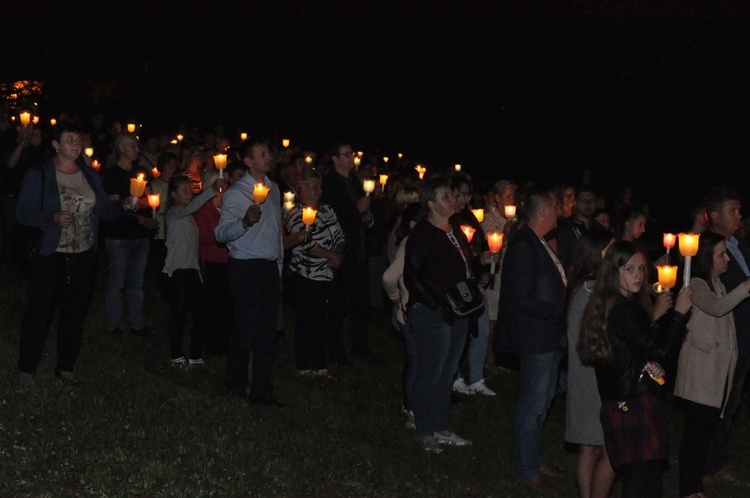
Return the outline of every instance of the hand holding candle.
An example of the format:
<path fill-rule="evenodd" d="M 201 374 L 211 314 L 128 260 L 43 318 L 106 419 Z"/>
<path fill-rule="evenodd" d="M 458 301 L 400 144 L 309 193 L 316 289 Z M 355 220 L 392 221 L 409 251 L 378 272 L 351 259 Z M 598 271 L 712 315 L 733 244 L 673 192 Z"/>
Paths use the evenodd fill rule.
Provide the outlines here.
<path fill-rule="evenodd" d="M 253 199 L 257 204 L 261 204 L 265 201 L 270 190 L 270 188 L 265 186 L 263 183 L 256 183 L 254 187 L 253 194 Z"/>
<path fill-rule="evenodd" d="M 499 253 L 502 249 L 504 234 L 500 232 L 488 232 L 486 235 L 490 251 L 494 253 Z M 493 261 L 491 265 L 491 273 L 494 277 L 495 271 L 495 262 Z"/>
<path fill-rule="evenodd" d="M 658 275 L 657 292 L 664 292 L 668 291 L 675 286 L 676 282 L 676 278 L 678 266 L 661 265 L 663 266 L 657 266 Z"/>

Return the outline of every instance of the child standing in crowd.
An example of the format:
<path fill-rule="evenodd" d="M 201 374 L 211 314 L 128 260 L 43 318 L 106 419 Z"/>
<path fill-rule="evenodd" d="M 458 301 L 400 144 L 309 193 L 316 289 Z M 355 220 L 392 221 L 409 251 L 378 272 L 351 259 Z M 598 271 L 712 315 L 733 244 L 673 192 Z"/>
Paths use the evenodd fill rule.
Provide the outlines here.
<path fill-rule="evenodd" d="M 190 308 L 190 298 L 199 294 L 201 280 L 198 257 L 199 236 L 198 227 L 192 215 L 204 204 L 215 196 L 223 183 L 223 179 L 219 179 L 217 170 L 210 170 L 203 180 L 203 192 L 193 199 L 191 179 L 186 176 L 174 176 L 169 183 L 169 208 L 166 215 L 167 229 L 167 255 L 163 272 L 169 276 L 170 286 L 171 316 L 169 326 L 169 340 L 173 366 L 183 367 L 186 362 L 182 349 L 182 333 L 185 326 L 187 313 Z M 202 357 L 205 338 L 200 327 L 193 327 L 191 338 L 189 366 L 204 364 Z"/>

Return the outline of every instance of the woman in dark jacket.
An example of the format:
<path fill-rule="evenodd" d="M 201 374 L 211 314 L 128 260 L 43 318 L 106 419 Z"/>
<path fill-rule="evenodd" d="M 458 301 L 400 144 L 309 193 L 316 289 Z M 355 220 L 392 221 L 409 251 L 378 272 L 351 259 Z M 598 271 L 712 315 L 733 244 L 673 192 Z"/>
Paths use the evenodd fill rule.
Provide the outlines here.
<path fill-rule="evenodd" d="M 679 348 L 686 321 L 685 315 L 692 305 L 690 287 L 680 290 L 672 312 L 666 312 L 672 302 L 669 294 L 661 294 L 652 313 L 647 291 L 646 258 L 630 241 L 618 241 L 611 246 L 605 256 L 589 303 L 585 311 L 579 353 L 583 364 L 595 366 L 599 393 L 602 400 L 601 419 L 606 447 L 612 466 L 622 477 L 622 497 L 660 497 L 663 460 L 668 457 L 666 404 L 657 394 L 659 383 L 656 379 L 662 378 L 664 373 L 661 364 L 675 357 Z"/>
<path fill-rule="evenodd" d="M 16 217 L 20 224 L 41 229 L 43 233 L 38 255 L 31 266 L 28 278 L 28 305 L 21 325 L 19 367 L 19 381 L 30 381 L 37 368 L 54 309 L 59 307 L 56 376 L 65 382 L 78 384 L 73 368 L 79 352 L 84 318 L 94 282 L 95 251 L 100 218 L 111 220 L 124 216 L 125 211 L 121 202 L 110 199 L 103 188 L 98 172 L 78 159 L 82 150 L 81 130 L 76 124 L 61 122 L 56 125 L 52 144 L 56 153 L 47 163 L 30 169 L 24 178 L 16 210 Z"/>
<path fill-rule="evenodd" d="M 441 176 L 426 181 L 420 193 L 420 202 L 426 217 L 416 224 L 407 241 L 405 251 L 404 282 L 409 294 L 407 309 L 407 323 L 414 336 L 416 355 L 416 369 L 411 399 L 417 432 L 425 450 L 439 452 L 439 443 L 463 447 L 472 443 L 449 430 L 448 413 L 453 380 L 467 335 L 468 319 L 451 316 L 446 298 L 447 289 L 471 276 L 470 260 L 471 254 L 466 238 L 459 228 L 451 225 L 449 219 L 455 213 L 456 200 L 449 181 Z"/>

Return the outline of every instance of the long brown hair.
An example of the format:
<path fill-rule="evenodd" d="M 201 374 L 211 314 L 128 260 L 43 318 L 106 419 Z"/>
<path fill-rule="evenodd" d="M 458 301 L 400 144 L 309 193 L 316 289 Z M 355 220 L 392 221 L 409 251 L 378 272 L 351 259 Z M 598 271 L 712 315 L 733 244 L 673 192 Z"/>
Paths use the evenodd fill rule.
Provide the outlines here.
<path fill-rule="evenodd" d="M 608 318 L 610 310 L 617 300 L 622 296 L 620 286 L 620 268 L 626 264 L 639 251 L 633 243 L 628 241 L 616 241 L 608 249 L 601 264 L 592 295 L 584 313 L 582 330 L 577 347 L 577 351 L 583 364 L 591 366 L 598 364 L 609 363 L 612 359 L 612 351 L 608 331 Z M 651 305 L 644 285 L 639 293 L 631 298 L 639 301 L 649 312 Z M 646 277 L 643 282 L 648 282 Z"/>

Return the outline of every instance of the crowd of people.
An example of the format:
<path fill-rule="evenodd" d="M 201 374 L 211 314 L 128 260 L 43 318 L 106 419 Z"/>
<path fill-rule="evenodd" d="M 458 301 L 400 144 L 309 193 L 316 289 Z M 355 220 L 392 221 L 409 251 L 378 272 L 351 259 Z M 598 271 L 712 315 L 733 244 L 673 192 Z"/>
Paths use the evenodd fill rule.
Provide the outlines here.
<path fill-rule="evenodd" d="M 564 471 L 545 459 L 542 440 L 545 419 L 556 396 L 565 392 L 565 440 L 579 446 L 575 477 L 580 497 L 607 497 L 619 477 L 624 497 L 661 496 L 663 466 L 668 457 L 667 418 L 671 390 L 686 422 L 679 452 L 679 496 L 701 497 L 718 480 L 750 485 L 731 469 L 728 447 L 729 435 L 750 365 L 750 253 L 741 222 L 739 194 L 727 187 L 713 187 L 690 216 L 688 230 L 701 233 L 689 283 L 665 291 L 655 285 L 658 266 L 683 262 L 643 234 L 658 231 L 647 205 L 638 203 L 629 187 L 612 203 L 597 193 L 591 171 L 584 171 L 580 183 L 549 186 L 490 177 L 476 184 L 471 176 L 455 171 L 415 171 L 414 163 L 359 154 L 347 140 L 336 141 L 325 151 L 306 150 L 258 137 L 231 140 L 219 126 L 210 133 L 186 132 L 179 137 L 124 131 L 116 121 L 105 131 L 101 114 L 86 125 L 64 116 L 46 130 L 32 125 L 4 126 L 0 138 L 3 208 L 2 256 L 6 274 L 23 276 L 28 284 L 28 303 L 20 329 L 19 383 L 33 381 L 53 315 L 57 311 L 57 378 L 72 387 L 81 384 L 74 371 L 95 279 L 98 246 L 103 243 L 107 264 L 105 299 L 107 334 L 168 337 L 172 366 L 199 369 L 207 357 L 226 357 L 225 388 L 260 406 L 278 406 L 272 378 L 278 332 L 283 327 L 282 288 L 295 312 L 294 348 L 296 372 L 303 377 L 331 378 L 330 366 L 383 362 L 369 347 L 369 313 L 386 295 L 393 305 L 393 325 L 404 339 L 403 410 L 424 451 L 439 453 L 445 445 L 463 447 L 473 443 L 451 430 L 449 412 L 455 394 L 495 396 L 484 377 L 513 367 L 520 372 L 512 430 L 513 465 L 521 483 L 533 492 L 553 491 Z M 158 287 L 171 305 L 167 334 L 151 331 L 144 310 L 144 281 L 148 266 L 156 267 Z M 193 314 L 189 348 L 182 348 L 189 313 Z"/>

